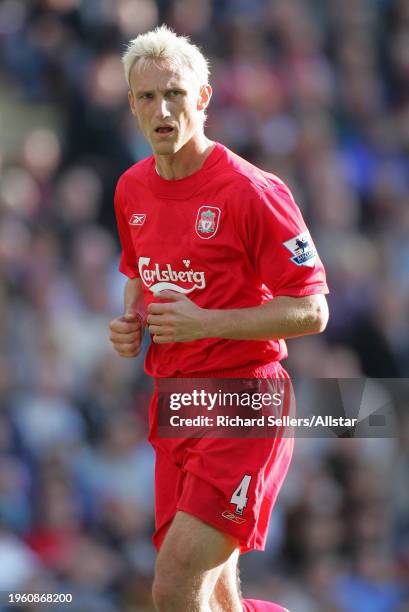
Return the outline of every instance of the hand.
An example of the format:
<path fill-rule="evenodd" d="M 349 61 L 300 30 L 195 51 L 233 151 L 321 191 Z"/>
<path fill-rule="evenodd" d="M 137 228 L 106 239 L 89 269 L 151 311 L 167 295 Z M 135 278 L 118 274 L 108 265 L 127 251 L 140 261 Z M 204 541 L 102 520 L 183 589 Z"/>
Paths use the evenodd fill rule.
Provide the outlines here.
<path fill-rule="evenodd" d="M 109 325 L 110 333 L 110 340 L 117 353 L 122 357 L 135 357 L 140 353 L 143 334 L 143 321 L 138 313 L 129 312 L 112 320 Z"/>
<path fill-rule="evenodd" d="M 199 307 L 183 294 L 173 291 L 165 290 L 158 293 L 156 297 L 167 301 L 164 303 L 151 303 L 148 307 L 148 316 L 147 318 L 148 328 L 154 343 L 161 344 L 175 342 L 185 342 L 205 338 L 204 323 L 206 310 Z"/>

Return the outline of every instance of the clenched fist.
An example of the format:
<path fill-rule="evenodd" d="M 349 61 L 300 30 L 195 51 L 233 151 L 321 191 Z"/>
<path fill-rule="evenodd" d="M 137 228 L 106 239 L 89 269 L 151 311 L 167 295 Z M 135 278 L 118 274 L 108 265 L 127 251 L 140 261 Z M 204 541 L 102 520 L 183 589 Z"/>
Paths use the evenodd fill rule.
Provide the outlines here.
<path fill-rule="evenodd" d="M 206 336 L 205 321 L 208 311 L 198 306 L 186 296 L 174 291 L 164 290 L 154 296 L 167 302 L 152 302 L 148 307 L 148 313 L 147 322 L 149 331 L 155 344 L 161 344 L 179 342 L 187 342 L 211 336 Z"/>
<path fill-rule="evenodd" d="M 144 328 L 141 316 L 136 313 L 128 313 L 124 315 L 116 318 L 111 321 L 109 326 L 110 332 L 109 338 L 114 348 L 121 357 L 136 357 L 139 353 L 141 349 L 142 340 Z"/>

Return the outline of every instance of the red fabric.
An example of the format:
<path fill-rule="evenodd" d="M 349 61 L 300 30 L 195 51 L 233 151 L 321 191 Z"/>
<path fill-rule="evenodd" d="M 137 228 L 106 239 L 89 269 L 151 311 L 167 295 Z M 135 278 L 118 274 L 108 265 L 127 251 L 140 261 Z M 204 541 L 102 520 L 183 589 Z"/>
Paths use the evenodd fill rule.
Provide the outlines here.
<path fill-rule="evenodd" d="M 156 451 L 155 480 L 155 517 L 156 529 L 153 539 L 155 546 L 159 549 L 177 510 L 192 514 L 206 523 L 236 538 L 239 542 L 242 554 L 252 549 L 264 550 L 271 512 L 287 473 L 293 452 L 293 439 L 289 437 L 249 438 L 161 438 L 157 436 L 157 391 L 151 401 L 149 440 Z M 245 475 L 252 477 L 246 494 L 247 502 L 242 514 L 237 516 L 237 508 L 231 501 L 232 496 Z M 275 378 L 288 379 L 288 373 L 277 363 Z M 283 402 L 283 414 L 289 414 L 290 386 L 288 386 L 288 395 Z"/>
<path fill-rule="evenodd" d="M 201 307 L 212 309 L 226 309 L 258 306 L 276 296 L 300 297 L 328 291 L 323 268 L 318 256 L 302 263 L 293 261 L 295 255 L 288 247 L 288 242 L 307 231 L 303 218 L 288 189 L 280 179 L 253 166 L 218 143 L 199 171 L 185 178 L 171 181 L 161 178 L 155 171 L 154 157 L 150 157 L 132 166 L 119 180 L 115 196 L 115 206 L 122 251 L 120 270 L 130 278 L 140 277 L 143 283 L 145 304 L 154 300 L 153 292 L 167 287 L 184 293 Z M 237 341 L 212 338 L 198 341 L 163 345 L 151 344 L 145 363 L 147 373 L 157 377 L 171 377 L 199 373 L 206 377 L 208 372 L 248 365 L 256 368 L 288 356 L 284 340 L 256 341 Z M 210 228 L 203 225 L 207 213 L 211 216 Z"/>
<path fill-rule="evenodd" d="M 289 612 L 285 608 L 277 604 L 265 601 L 250 599 L 242 600 L 243 608 L 243 612 Z"/>

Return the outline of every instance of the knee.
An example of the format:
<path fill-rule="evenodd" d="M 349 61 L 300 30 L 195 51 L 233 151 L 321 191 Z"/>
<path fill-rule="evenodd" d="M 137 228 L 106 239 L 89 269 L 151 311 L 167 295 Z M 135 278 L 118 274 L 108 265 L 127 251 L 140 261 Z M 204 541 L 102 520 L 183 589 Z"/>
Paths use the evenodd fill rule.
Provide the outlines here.
<path fill-rule="evenodd" d="M 167 610 L 173 602 L 174 598 L 175 588 L 171 581 L 164 580 L 159 576 L 155 576 L 152 588 L 152 596 L 154 604 L 156 609 L 160 612 Z"/>
<path fill-rule="evenodd" d="M 158 612 L 179 612 L 183 609 L 187 609 L 186 607 L 187 603 L 196 604 L 200 602 L 200 598 L 196 592 L 186 592 L 177 581 L 155 577 L 152 588 L 152 596 L 155 607 Z"/>
<path fill-rule="evenodd" d="M 184 572 L 182 567 L 178 564 L 174 564 L 167 567 L 160 563 L 157 566 L 152 588 L 152 594 L 154 603 L 156 607 L 160 612 L 164 611 L 168 612 L 175 610 L 180 611 L 177 605 L 183 603 L 184 591 L 186 584 L 186 571 Z"/>

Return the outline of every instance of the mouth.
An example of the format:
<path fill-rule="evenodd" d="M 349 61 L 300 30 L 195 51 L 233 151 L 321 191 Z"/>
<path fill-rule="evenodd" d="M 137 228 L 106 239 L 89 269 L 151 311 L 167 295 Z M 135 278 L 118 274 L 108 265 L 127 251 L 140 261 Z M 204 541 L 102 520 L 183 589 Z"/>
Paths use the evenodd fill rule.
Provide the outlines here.
<path fill-rule="evenodd" d="M 159 126 L 154 130 L 155 132 L 156 133 L 160 135 L 168 135 L 173 133 L 174 132 L 174 128 L 171 126 Z"/>

